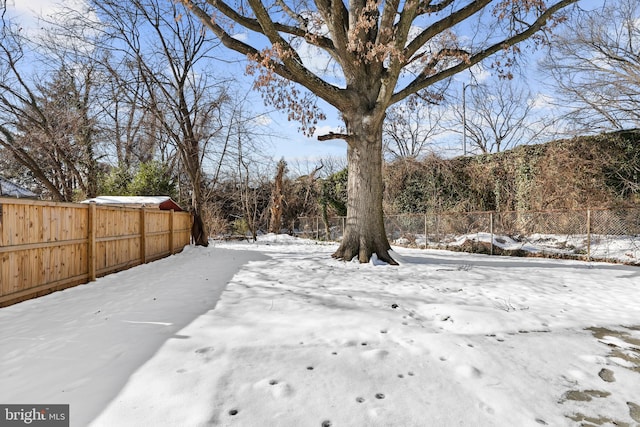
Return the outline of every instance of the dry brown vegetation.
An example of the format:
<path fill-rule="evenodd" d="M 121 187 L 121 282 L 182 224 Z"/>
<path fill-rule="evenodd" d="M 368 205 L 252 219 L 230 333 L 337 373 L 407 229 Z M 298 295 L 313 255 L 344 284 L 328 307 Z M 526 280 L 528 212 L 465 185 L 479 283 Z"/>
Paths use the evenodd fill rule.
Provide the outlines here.
<path fill-rule="evenodd" d="M 521 146 L 509 151 L 496 154 L 448 159 L 432 156 L 420 162 L 405 160 L 397 161 L 386 166 L 386 183 L 385 208 L 387 213 L 419 213 L 431 211 L 473 211 L 494 210 L 498 211 L 568 209 L 591 207 L 609 207 L 640 203 L 640 129 L 606 134 L 561 140 L 539 145 Z"/>
<path fill-rule="evenodd" d="M 635 130 L 553 141 L 545 144 L 523 146 L 496 154 L 448 159 L 432 155 L 421 161 L 405 159 L 386 164 L 384 174 L 385 193 L 384 206 L 386 215 L 405 213 L 546 210 L 634 206 L 640 203 L 640 130 Z M 345 215 L 347 174 L 344 170 L 323 178 L 317 176 L 318 168 L 308 175 L 293 178 L 285 175 L 282 179 L 279 202 L 281 209 L 281 231 L 293 232 L 299 217 L 332 217 Z M 207 203 L 207 220 L 213 235 L 232 235 L 243 234 L 246 214 L 239 204 L 239 186 L 230 182 L 222 184 Z M 270 209 L 273 203 L 274 177 L 264 179 L 261 186 L 251 189 L 256 199 L 254 216 L 258 230 L 266 231 L 270 226 Z"/>

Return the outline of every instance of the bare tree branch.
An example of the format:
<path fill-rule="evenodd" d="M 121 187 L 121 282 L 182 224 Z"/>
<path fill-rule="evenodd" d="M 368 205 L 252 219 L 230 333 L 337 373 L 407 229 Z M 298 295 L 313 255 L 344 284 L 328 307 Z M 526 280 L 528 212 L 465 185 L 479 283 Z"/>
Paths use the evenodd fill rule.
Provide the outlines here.
<path fill-rule="evenodd" d="M 325 141 L 337 139 L 342 139 L 348 142 L 351 138 L 351 136 L 347 134 L 345 134 L 330 132 L 330 133 L 323 135 L 319 135 L 317 139 L 320 141 Z"/>
<path fill-rule="evenodd" d="M 640 18 L 640 7 L 636 1 L 620 0 L 595 13 L 585 11 L 576 18 L 563 33 L 557 34 L 542 66 L 555 82 L 555 87 L 560 97 L 559 102 L 571 110 L 565 118 L 569 125 L 579 131 L 621 129 L 640 126 L 640 28 L 637 23 Z"/>

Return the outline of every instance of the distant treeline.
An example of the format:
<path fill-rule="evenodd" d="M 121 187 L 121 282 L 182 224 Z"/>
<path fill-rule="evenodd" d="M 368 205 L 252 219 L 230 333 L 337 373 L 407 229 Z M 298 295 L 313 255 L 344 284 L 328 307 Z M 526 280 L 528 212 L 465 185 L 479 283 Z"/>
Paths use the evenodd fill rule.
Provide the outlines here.
<path fill-rule="evenodd" d="M 384 206 L 386 214 L 444 212 L 539 210 L 616 207 L 640 204 L 640 129 L 558 140 L 543 144 L 522 146 L 500 153 L 447 159 L 434 155 L 421 160 L 400 159 L 385 165 L 385 191 Z M 346 191 L 348 173 L 346 169 L 321 178 L 314 173 L 296 178 L 286 177 L 283 183 L 282 231 L 292 231 L 296 218 L 303 216 L 329 217 L 346 215 Z M 207 204 L 213 233 L 243 233 L 248 229 L 268 230 L 269 226 L 269 206 L 274 184 L 267 178 L 261 186 L 252 188 L 242 196 L 234 183 L 219 187 Z M 242 209 L 240 200 L 251 198 L 252 214 Z"/>

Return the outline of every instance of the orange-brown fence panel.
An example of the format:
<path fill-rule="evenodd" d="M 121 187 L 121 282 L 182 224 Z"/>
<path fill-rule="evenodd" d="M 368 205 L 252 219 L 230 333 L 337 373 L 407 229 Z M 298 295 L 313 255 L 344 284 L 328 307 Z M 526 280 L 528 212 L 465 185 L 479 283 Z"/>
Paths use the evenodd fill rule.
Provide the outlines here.
<path fill-rule="evenodd" d="M 0 198 L 0 307 L 93 280 L 97 277 L 167 256 L 180 251 L 190 242 L 191 217 L 190 213 L 144 209 L 136 209 L 90 204 L 58 203 L 4 198 Z"/>
<path fill-rule="evenodd" d="M 114 207 L 106 209 L 102 206 L 97 206 L 96 256 L 96 272 L 98 276 L 140 264 L 145 262 L 141 256 L 141 213 L 141 209 L 119 208 Z"/>

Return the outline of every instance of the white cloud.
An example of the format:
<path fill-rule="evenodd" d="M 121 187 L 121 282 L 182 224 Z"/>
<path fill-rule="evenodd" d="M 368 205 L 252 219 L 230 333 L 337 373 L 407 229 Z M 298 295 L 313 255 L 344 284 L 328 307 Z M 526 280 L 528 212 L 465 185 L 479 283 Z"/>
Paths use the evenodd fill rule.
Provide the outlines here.
<path fill-rule="evenodd" d="M 75 11 L 79 15 L 90 19 L 95 23 L 99 22 L 98 16 L 93 13 L 85 0 L 10 0 L 7 10 L 9 18 L 16 24 L 20 26 L 25 34 L 34 39 L 41 37 L 44 30 L 51 29 L 55 25 L 69 29 L 75 25 L 74 18 L 68 11 Z M 89 51 L 94 48 L 82 38 L 57 35 L 51 35 L 57 45 L 72 47 L 79 51 Z M 88 36 L 89 32 L 85 31 L 84 34 Z"/>
<path fill-rule="evenodd" d="M 317 138 L 317 136 L 326 135 L 333 132 L 334 133 L 343 133 L 345 129 L 342 129 L 338 126 L 324 125 L 316 127 L 316 130 L 315 134 L 313 138 Z"/>
<path fill-rule="evenodd" d="M 255 123 L 260 126 L 268 126 L 272 124 L 273 122 L 272 118 L 267 114 L 262 114 L 260 115 L 259 115 L 253 119 L 254 123 Z"/>
<path fill-rule="evenodd" d="M 302 40 L 296 49 L 296 50 L 303 62 L 303 63 L 310 71 L 331 83 L 338 86 L 344 86 L 344 76 L 341 68 L 326 51 L 316 46 L 310 44 Z"/>
<path fill-rule="evenodd" d="M 237 33 L 231 36 L 232 38 L 242 42 L 247 42 L 249 38 L 249 36 L 247 32 L 243 32 L 241 33 Z"/>
<path fill-rule="evenodd" d="M 551 95 L 542 93 L 537 93 L 533 98 L 529 100 L 529 104 L 533 110 L 545 110 L 555 108 L 554 104 L 554 100 Z"/>
<path fill-rule="evenodd" d="M 83 0 L 59 0 L 55 1 L 47 0 L 10 0 L 8 3 L 8 11 L 13 17 L 17 18 L 22 25 L 28 28 L 31 27 L 37 28 L 42 26 L 42 20 L 50 20 L 54 18 L 56 14 L 66 9 L 71 9 L 84 12 L 88 11 L 88 4 Z"/>
<path fill-rule="evenodd" d="M 476 82 L 479 84 L 483 83 L 491 77 L 491 72 L 486 67 L 481 64 L 477 64 L 468 69 L 473 77 L 474 83 Z"/>
<path fill-rule="evenodd" d="M 57 6 L 57 2 L 53 2 L 49 0 L 10 0 L 8 3 L 8 10 L 9 12 L 13 11 L 16 15 L 39 17 L 37 16 L 48 16 Z"/>

